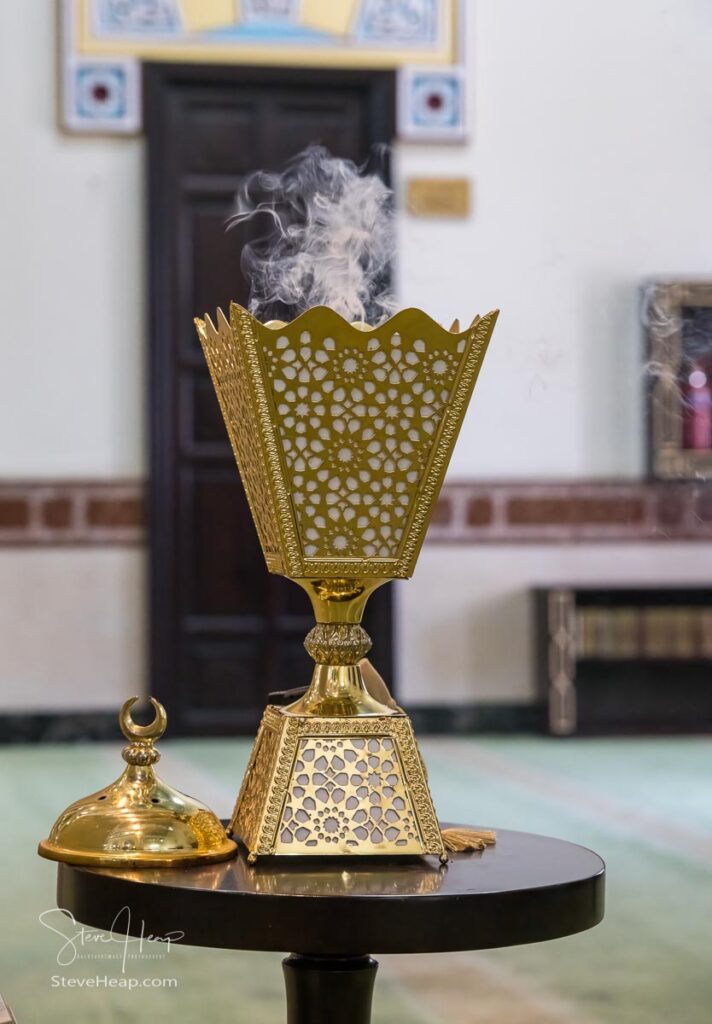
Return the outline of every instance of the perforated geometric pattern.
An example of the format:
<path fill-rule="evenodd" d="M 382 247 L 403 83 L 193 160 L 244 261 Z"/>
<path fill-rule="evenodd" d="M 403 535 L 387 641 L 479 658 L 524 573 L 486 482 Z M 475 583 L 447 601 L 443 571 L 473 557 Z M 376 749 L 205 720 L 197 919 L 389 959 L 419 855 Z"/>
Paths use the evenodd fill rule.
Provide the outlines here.
<path fill-rule="evenodd" d="M 229 326 L 220 312 L 216 331 L 208 320 L 196 322 L 269 568 L 295 578 L 341 577 L 402 578 L 411 575 L 496 318 L 496 312 L 476 321 L 466 333 L 450 333 L 417 309 L 402 310 L 378 328 L 362 332 L 325 307 L 314 307 L 283 328 L 268 328 L 234 303 Z"/>
<path fill-rule="evenodd" d="M 422 852 L 422 845 L 395 744 L 391 737 L 311 737 L 301 739 L 276 840 L 276 853 L 307 853 L 332 848 L 334 854 L 347 852 L 369 854 Z"/>
<path fill-rule="evenodd" d="M 214 326 L 209 318 L 195 321 L 198 333 L 218 399 L 263 551 L 269 570 L 276 572 L 283 572 L 280 539 L 274 500 L 270 488 L 265 452 L 261 444 L 256 413 L 253 404 L 249 377 L 240 346 L 236 344 L 230 326 L 220 310 L 217 315 L 218 327 Z"/>
<path fill-rule="evenodd" d="M 362 338 L 361 343 L 340 347 L 332 336 L 318 337 L 304 329 L 296 336 L 285 333 L 262 341 L 262 355 L 268 370 L 297 525 L 306 556 L 321 558 L 398 558 L 408 514 L 412 510 L 461 362 L 466 340 L 441 333 L 436 345 L 419 338 L 405 338 L 397 333 Z"/>

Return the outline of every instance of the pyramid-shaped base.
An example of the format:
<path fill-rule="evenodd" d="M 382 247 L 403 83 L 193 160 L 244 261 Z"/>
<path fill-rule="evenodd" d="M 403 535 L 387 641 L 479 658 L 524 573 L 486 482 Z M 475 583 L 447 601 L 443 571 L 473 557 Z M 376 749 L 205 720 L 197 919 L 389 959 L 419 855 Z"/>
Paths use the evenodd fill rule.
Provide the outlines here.
<path fill-rule="evenodd" d="M 446 855 L 411 722 L 407 716 L 321 718 L 285 714 L 283 709 L 268 705 L 261 724 L 231 822 L 231 831 L 248 849 L 250 863 L 264 856 L 373 856 L 436 855 L 444 860 Z"/>

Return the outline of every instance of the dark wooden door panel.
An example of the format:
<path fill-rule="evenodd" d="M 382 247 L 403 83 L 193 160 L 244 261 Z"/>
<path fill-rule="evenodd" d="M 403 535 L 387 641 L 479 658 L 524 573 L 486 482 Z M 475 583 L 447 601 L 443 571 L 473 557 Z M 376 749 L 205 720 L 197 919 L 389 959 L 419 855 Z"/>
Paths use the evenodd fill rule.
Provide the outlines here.
<path fill-rule="evenodd" d="M 330 95 L 326 93 L 315 98 L 314 94 L 297 93 L 292 96 L 275 96 L 268 115 L 279 128 L 272 138 L 270 159 L 274 166 L 281 166 L 304 147 L 304 139 L 317 140 L 333 153 L 360 162 L 367 158 L 369 148 L 368 131 L 365 123 L 362 98 L 356 93 L 350 95 L 345 91 L 338 91 Z"/>
<path fill-rule="evenodd" d="M 180 448 L 181 454 L 189 458 L 203 459 L 226 458 L 231 454 L 223 420 L 208 371 L 205 367 L 182 369 L 180 376 L 180 385 L 181 395 L 179 405 Z"/>
<path fill-rule="evenodd" d="M 245 244 L 254 239 L 255 227 L 249 222 L 227 229 L 226 224 L 234 208 L 235 195 L 242 179 L 236 175 L 226 180 L 210 181 L 200 185 L 196 181 L 182 192 L 178 244 L 180 283 L 177 310 L 181 321 L 176 325 L 179 332 L 181 359 L 190 364 L 205 365 L 193 322 L 195 316 L 207 313 L 213 318 L 217 307 L 227 310 L 231 300 L 246 302 L 249 296 L 249 286 L 240 267 L 240 255 Z"/>
<path fill-rule="evenodd" d="M 248 172 L 255 169 L 254 157 L 263 149 L 262 137 L 263 129 L 260 116 L 263 105 L 259 92 L 241 88 L 239 98 L 233 93 L 223 94 L 220 86 L 195 91 L 191 97 L 186 96 L 186 89 L 192 87 L 187 83 L 172 110 L 174 125 L 180 125 L 180 135 L 178 139 L 179 157 L 183 173 L 189 182 L 191 174 L 210 177 Z"/>
<path fill-rule="evenodd" d="M 257 723 L 269 691 L 307 684 L 312 666 L 302 643 L 314 620 L 305 594 L 295 584 L 267 573 L 211 383 L 193 326 L 193 317 L 227 308 L 230 300 L 248 302 L 248 285 L 239 265 L 243 245 L 265 231 L 265 223 L 249 222 L 225 231 L 237 191 L 247 175 L 259 169 L 276 170 L 308 144 L 321 143 L 338 155 L 365 162 L 374 143 L 389 143 L 393 133 L 393 74 L 384 73 L 160 65 L 145 68 L 145 119 L 148 142 L 150 276 L 151 562 L 151 691 L 168 706 L 173 734 L 251 731 Z M 388 679 L 391 674 L 391 587 L 384 587 L 372 597 L 365 624 L 376 644 L 375 661 Z"/>
<path fill-rule="evenodd" d="M 186 467 L 182 472 L 181 500 L 182 522 L 186 533 L 181 539 L 183 574 L 181 592 L 181 613 L 186 618 L 218 616 L 267 616 L 270 612 L 270 582 L 264 566 L 254 526 L 240 481 L 234 467 L 229 464 L 225 465 Z"/>

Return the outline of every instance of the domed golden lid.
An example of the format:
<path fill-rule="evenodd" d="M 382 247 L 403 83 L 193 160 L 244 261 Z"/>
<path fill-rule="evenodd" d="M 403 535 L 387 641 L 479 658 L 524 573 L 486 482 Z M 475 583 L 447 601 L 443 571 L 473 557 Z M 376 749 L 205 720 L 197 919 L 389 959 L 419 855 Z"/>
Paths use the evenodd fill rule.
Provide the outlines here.
<path fill-rule="evenodd" d="M 150 698 L 156 713 L 153 723 L 142 727 L 133 722 L 130 712 L 139 697 L 131 697 L 123 706 L 119 715 L 120 726 L 129 743 L 121 753 L 128 766 L 121 776 L 109 786 L 70 805 L 55 822 L 48 838 L 39 844 L 38 854 L 49 859 L 75 864 L 108 867 L 157 867 L 226 860 L 235 854 L 236 844 L 228 839 L 224 828 L 215 814 L 201 803 L 171 787 L 156 776 L 153 766 L 161 758 L 153 743 L 164 734 L 167 723 L 166 711 L 159 702 Z"/>

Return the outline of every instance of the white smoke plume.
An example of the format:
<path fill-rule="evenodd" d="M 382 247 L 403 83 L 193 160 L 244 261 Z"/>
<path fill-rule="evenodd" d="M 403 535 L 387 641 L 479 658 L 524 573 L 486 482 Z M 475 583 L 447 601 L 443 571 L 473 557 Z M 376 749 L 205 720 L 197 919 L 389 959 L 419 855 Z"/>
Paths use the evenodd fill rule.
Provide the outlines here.
<path fill-rule="evenodd" d="M 246 179 L 236 198 L 236 212 L 229 220 L 230 227 L 265 213 L 272 219 L 272 230 L 267 236 L 242 248 L 242 268 L 251 286 L 249 310 L 262 321 L 274 317 L 292 317 L 315 305 L 328 305 L 349 321 L 360 320 L 375 325 L 390 315 L 397 308 L 389 279 L 395 252 L 393 191 L 375 174 L 366 174 L 352 161 L 336 158 L 322 146 L 311 146 L 290 161 L 283 173 L 255 172 Z"/>
<path fill-rule="evenodd" d="M 671 339 L 682 330 L 681 318 L 678 311 L 671 312 L 666 304 L 662 301 L 659 286 L 655 283 L 648 283 L 643 286 L 641 294 L 640 311 L 641 322 L 649 338 L 654 335 L 661 339 Z M 644 365 L 644 372 L 651 378 L 661 380 L 666 386 L 675 388 L 679 387 L 679 371 L 670 365 L 653 357 L 653 353 L 649 351 L 647 360 Z"/>

